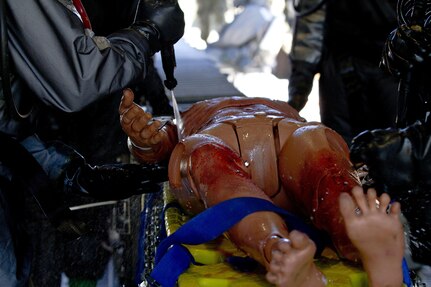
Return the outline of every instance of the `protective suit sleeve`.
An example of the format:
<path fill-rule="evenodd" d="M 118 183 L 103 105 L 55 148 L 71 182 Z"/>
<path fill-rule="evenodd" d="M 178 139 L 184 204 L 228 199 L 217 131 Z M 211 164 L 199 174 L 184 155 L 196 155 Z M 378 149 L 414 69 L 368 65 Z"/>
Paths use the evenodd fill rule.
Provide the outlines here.
<path fill-rule="evenodd" d="M 326 5 L 322 5 L 319 9 L 310 14 L 307 14 L 303 16 L 297 16 L 295 20 L 293 33 L 292 46 L 290 54 L 290 58 L 294 61 L 304 61 L 316 65 L 321 61 L 324 35 L 324 25 L 326 14 Z M 301 10 L 306 10 L 318 5 L 321 0 L 300 0 Z"/>
<path fill-rule="evenodd" d="M 326 13 L 326 8 L 324 4 L 318 9 L 311 13 L 296 17 L 294 28 L 291 51 L 289 56 L 292 64 L 292 71 L 289 80 L 289 104 L 297 110 L 300 111 L 305 105 L 312 89 L 314 76 L 318 71 L 318 67 L 321 59 L 324 34 L 324 24 Z M 319 0 L 301 0 L 300 5 L 301 11 L 310 9 L 318 5 Z"/>
<path fill-rule="evenodd" d="M 78 15 L 73 12 L 73 7 L 69 0 L 36 0 L 32 1 L 20 0 L 7 0 L 8 30 L 10 55 L 16 72 L 31 88 L 38 98 L 47 104 L 68 112 L 78 111 L 99 98 L 117 91 L 129 85 L 145 76 L 149 49 L 148 43 L 144 36 L 137 32 L 131 31 L 122 35 L 117 33 L 111 37 L 92 37 L 86 34 L 82 23 Z"/>

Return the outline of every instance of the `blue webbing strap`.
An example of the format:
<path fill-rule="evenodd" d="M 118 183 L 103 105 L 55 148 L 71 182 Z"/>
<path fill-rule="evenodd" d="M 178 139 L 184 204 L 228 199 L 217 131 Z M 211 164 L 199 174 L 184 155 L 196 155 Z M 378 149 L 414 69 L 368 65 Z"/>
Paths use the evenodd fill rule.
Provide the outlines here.
<path fill-rule="evenodd" d="M 407 287 L 411 287 L 412 285 L 411 279 L 410 276 L 410 272 L 407 263 L 406 259 L 404 258 L 402 262 L 403 276 L 403 282 Z"/>
<path fill-rule="evenodd" d="M 306 233 L 316 244 L 319 255 L 325 246 L 322 234 L 305 223 L 300 219 L 285 210 L 278 207 L 269 201 L 257 198 L 247 197 L 241 197 L 228 200 L 207 209 L 194 217 L 169 236 L 162 241 L 157 248 L 155 260 L 155 266 L 151 274 L 152 278 L 164 287 L 174 286 L 178 277 L 188 268 L 193 258 L 187 249 L 180 244 L 186 244 L 195 245 L 204 243 L 215 239 L 229 229 L 243 218 L 252 213 L 260 211 L 271 211 L 280 214 L 285 220 L 290 230 L 297 230 Z"/>
<path fill-rule="evenodd" d="M 306 224 L 298 217 L 276 206 L 272 203 L 263 199 L 248 197 L 241 197 L 228 200 L 207 209 L 193 218 L 183 225 L 175 232 L 163 240 L 157 248 L 155 260 L 155 266 L 150 277 L 164 287 L 171 287 L 175 286 L 177 279 L 189 266 L 193 259 L 189 251 L 181 244 L 198 245 L 215 239 L 229 229 L 243 218 L 252 213 L 260 211 L 271 211 L 280 214 L 284 219 L 290 230 L 298 230 L 305 233 L 315 242 L 317 249 L 317 254 L 321 253 L 326 245 L 327 236 L 323 233 Z M 411 286 L 407 265 L 403 263 L 403 268 L 404 282 L 407 286 Z"/>

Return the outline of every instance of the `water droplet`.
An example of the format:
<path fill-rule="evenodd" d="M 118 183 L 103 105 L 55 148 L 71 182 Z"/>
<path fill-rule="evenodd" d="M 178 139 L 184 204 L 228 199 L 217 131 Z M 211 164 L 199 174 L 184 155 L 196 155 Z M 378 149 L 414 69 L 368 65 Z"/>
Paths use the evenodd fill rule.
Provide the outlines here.
<path fill-rule="evenodd" d="M 247 161 L 244 162 L 245 167 L 249 167 L 250 163 Z"/>

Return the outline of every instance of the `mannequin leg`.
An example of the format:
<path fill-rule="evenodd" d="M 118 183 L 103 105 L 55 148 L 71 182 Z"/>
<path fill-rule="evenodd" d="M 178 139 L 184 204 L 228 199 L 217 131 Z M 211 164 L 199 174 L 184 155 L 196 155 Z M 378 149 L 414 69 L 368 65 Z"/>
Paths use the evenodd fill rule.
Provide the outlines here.
<path fill-rule="evenodd" d="M 238 154 L 218 140 L 208 136 L 191 136 L 177 146 L 172 155 L 170 163 L 170 181 L 173 192 L 181 199 L 182 205 L 186 207 L 194 202 L 202 201 L 206 206 L 210 207 L 228 199 L 240 197 L 255 197 L 270 201 L 269 197 L 253 183 L 242 160 Z M 283 219 L 278 215 L 272 212 L 256 212 L 245 217 L 228 231 L 229 238 L 241 249 L 268 269 L 268 281 L 282 287 L 288 283 L 300 287 L 313 287 L 324 286 L 323 277 L 314 264 L 313 259 L 316 246 L 307 236 L 294 232 L 291 239 Z M 185 185 L 193 188 L 193 197 L 192 201 L 187 202 L 187 194 L 191 193 L 186 190 Z"/>
<path fill-rule="evenodd" d="M 310 218 L 315 226 L 319 229 L 325 230 L 330 236 L 340 256 L 353 260 L 359 260 L 359 254 L 347 236 L 345 228 L 339 209 L 338 199 L 341 192 L 350 192 L 354 186 L 360 185 L 359 179 L 351 165 L 347 146 L 340 136 L 333 131 L 319 124 L 298 128 L 289 138 L 282 148 L 279 159 L 279 171 L 284 189 L 288 192 L 288 197 L 293 200 L 303 216 Z"/>

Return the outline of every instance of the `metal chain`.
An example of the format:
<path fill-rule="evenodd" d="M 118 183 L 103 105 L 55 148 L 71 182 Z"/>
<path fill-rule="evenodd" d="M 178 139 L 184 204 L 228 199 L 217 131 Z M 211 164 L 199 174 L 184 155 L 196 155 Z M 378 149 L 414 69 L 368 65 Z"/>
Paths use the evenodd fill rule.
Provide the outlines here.
<path fill-rule="evenodd" d="M 163 197 L 163 192 L 158 192 L 160 193 L 152 194 L 153 198 L 152 206 L 147 206 L 146 206 L 148 214 L 147 218 L 145 219 L 146 227 L 144 233 L 145 242 L 144 251 L 144 258 L 145 260 L 143 273 L 140 275 L 143 281 L 140 285 L 140 287 L 154 287 L 160 285 L 152 279 L 150 275 L 154 267 L 154 262 L 156 249 L 158 245 L 162 239 L 160 235 L 161 231 L 161 226 L 163 226 L 163 216 L 162 216 L 164 204 Z M 146 205 L 149 203 L 147 200 Z"/>

